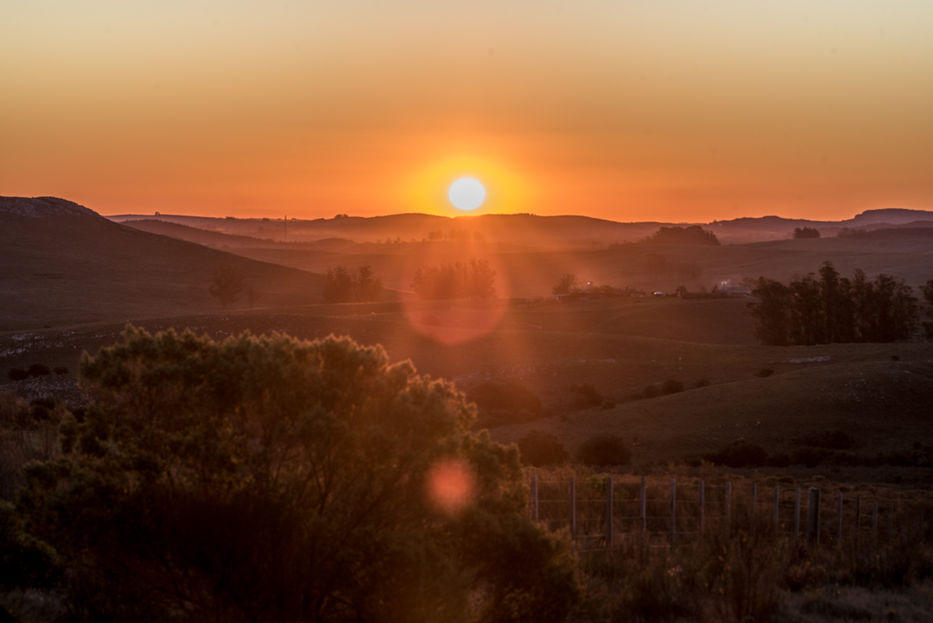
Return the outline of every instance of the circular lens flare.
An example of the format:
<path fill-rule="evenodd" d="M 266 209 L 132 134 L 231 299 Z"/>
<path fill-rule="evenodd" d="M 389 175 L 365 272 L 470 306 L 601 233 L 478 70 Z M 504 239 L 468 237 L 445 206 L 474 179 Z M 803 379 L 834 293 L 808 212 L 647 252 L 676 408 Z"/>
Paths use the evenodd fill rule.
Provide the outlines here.
<path fill-rule="evenodd" d="M 486 196 L 486 189 L 480 181 L 471 177 L 462 177 L 453 182 L 449 188 L 448 195 L 451 204 L 457 208 L 464 211 L 471 211 L 479 207 L 484 203 Z"/>

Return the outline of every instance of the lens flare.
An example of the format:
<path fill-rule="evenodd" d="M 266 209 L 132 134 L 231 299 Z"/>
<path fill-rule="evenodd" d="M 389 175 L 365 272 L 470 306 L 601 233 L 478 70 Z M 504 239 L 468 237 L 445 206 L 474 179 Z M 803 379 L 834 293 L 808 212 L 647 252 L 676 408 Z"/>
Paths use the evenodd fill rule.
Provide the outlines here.
<path fill-rule="evenodd" d="M 457 459 L 447 459 L 436 462 L 429 471 L 427 481 L 427 494 L 432 504 L 445 513 L 455 514 L 463 510 L 472 503 L 475 493 L 475 477 L 473 471 L 464 461 Z"/>

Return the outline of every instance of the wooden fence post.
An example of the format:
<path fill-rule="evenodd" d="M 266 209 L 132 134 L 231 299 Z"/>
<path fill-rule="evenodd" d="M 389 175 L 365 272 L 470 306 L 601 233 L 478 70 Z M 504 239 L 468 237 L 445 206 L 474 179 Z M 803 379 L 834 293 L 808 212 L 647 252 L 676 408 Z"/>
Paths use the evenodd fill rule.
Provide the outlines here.
<path fill-rule="evenodd" d="M 794 537 L 795 539 L 799 538 L 800 533 L 801 507 L 801 488 L 796 488 L 794 504 Z"/>
<path fill-rule="evenodd" d="M 751 522 L 751 527 L 753 530 L 755 526 L 754 519 L 756 515 L 757 497 L 757 483 L 753 482 L 751 486 L 751 498 L 748 511 L 748 515 Z"/>
<path fill-rule="evenodd" d="M 843 526 L 843 494 L 841 491 L 838 495 L 837 512 L 837 520 L 836 539 L 838 543 L 842 540 Z"/>
<path fill-rule="evenodd" d="M 778 532 L 780 527 L 779 514 L 780 492 L 779 485 L 774 485 L 774 497 L 773 520 L 774 528 L 775 532 Z"/>
<path fill-rule="evenodd" d="M 569 482 L 569 501 L 570 523 L 570 529 L 572 538 L 575 542 L 577 537 L 576 522 L 576 510 L 575 487 L 575 478 L 571 475 Z"/>
<path fill-rule="evenodd" d="M 699 490 L 698 495 L 699 499 L 698 512 L 698 529 L 701 534 L 704 530 L 705 510 L 705 483 L 702 479 L 699 483 Z"/>
<path fill-rule="evenodd" d="M 672 544 L 675 540 L 676 528 L 676 479 L 672 478 L 670 486 L 670 538 Z"/>
<path fill-rule="evenodd" d="M 861 525 L 860 496 L 857 494 L 855 502 L 855 508 L 856 522 L 855 520 L 856 538 L 860 530 Z"/>
<path fill-rule="evenodd" d="M 725 483 L 724 503 L 725 507 L 724 512 L 725 517 L 724 522 L 726 533 L 727 535 L 731 533 L 731 500 L 732 486 L 730 481 Z"/>
<path fill-rule="evenodd" d="M 639 512 L 641 523 L 641 531 L 643 536 L 647 534 L 647 513 L 646 484 L 646 477 L 641 477 L 639 504 L 640 508 Z"/>
<path fill-rule="evenodd" d="M 539 521 L 539 506 L 538 483 L 537 475 L 533 474 L 531 480 L 532 513 L 532 517 L 535 522 Z"/>
<path fill-rule="evenodd" d="M 611 551 L 613 544 L 613 484 L 611 476 L 607 476 L 606 479 L 607 499 L 606 518 L 606 549 Z"/>
<path fill-rule="evenodd" d="M 807 540 L 819 543 L 820 501 L 820 490 L 817 488 L 809 488 L 807 524 Z"/>
<path fill-rule="evenodd" d="M 895 505 L 892 501 L 889 508 L 888 517 L 887 525 L 888 523 L 888 539 L 893 541 L 894 535 L 894 521 Z"/>

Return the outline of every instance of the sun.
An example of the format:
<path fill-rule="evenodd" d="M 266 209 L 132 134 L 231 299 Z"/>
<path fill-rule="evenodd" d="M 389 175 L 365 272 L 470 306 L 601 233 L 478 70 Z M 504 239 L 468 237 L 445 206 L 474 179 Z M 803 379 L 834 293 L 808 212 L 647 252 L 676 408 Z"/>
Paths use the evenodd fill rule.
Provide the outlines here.
<path fill-rule="evenodd" d="M 477 208 L 483 204 L 486 198 L 486 190 L 483 184 L 478 180 L 472 177 L 461 177 L 453 182 L 450 186 L 448 192 L 448 198 L 453 206 L 463 211 L 471 211 Z"/>

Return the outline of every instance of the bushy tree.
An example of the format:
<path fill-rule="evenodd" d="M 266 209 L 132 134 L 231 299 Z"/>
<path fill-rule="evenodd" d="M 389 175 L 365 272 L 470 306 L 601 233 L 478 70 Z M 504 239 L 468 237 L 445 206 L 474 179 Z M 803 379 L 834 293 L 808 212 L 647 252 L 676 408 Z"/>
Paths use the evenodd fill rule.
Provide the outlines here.
<path fill-rule="evenodd" d="M 815 239 L 821 237 L 819 230 L 809 227 L 796 227 L 793 233 L 793 239 Z"/>
<path fill-rule="evenodd" d="M 870 282 L 862 270 L 856 270 L 851 280 L 840 276 L 828 261 L 821 267 L 819 280 L 811 273 L 796 279 L 787 286 L 779 282 L 761 277 L 752 293 L 757 299 L 749 305 L 750 312 L 757 320 L 756 335 L 763 343 L 775 345 L 844 342 L 888 342 L 909 339 L 918 326 L 918 303 L 911 290 L 903 281 L 886 274 L 880 274 Z"/>
<path fill-rule="evenodd" d="M 564 273 L 558 280 L 552 288 L 552 293 L 555 295 L 565 295 L 578 290 L 578 288 L 575 275 L 568 273 Z"/>
<path fill-rule="evenodd" d="M 245 334 L 219 342 L 187 332 L 150 334 L 128 326 L 121 342 L 81 361 L 80 382 L 95 399 L 81 420 L 72 419 L 63 427 L 63 459 L 31 467 L 23 507 L 37 535 L 53 545 L 70 570 L 69 598 L 74 620 L 373 621 L 563 621 L 578 592 L 566 544 L 551 537 L 527 518 L 517 451 L 492 443 L 485 434 L 470 433 L 474 409 L 450 383 L 419 376 L 409 362 L 390 365 L 382 347 L 361 347 L 347 337 L 308 342 L 281 335 L 260 338 Z"/>
<path fill-rule="evenodd" d="M 577 460 L 581 463 L 593 466 L 610 466 L 627 465 L 631 460 L 631 452 L 622 438 L 616 435 L 608 435 L 604 434 L 589 438 L 581 445 L 576 454 Z"/>
<path fill-rule="evenodd" d="M 490 299 L 495 296 L 495 272 L 486 260 L 472 260 L 468 262 L 458 262 L 437 266 L 422 266 L 417 269 L 411 285 L 418 296 L 424 299 L 443 300 L 467 298 Z"/>
<path fill-rule="evenodd" d="M 382 287 L 381 282 L 374 274 L 370 266 L 361 266 L 355 276 L 346 266 L 341 265 L 328 269 L 326 274 L 323 295 L 326 302 L 363 302 L 376 300 Z"/>
<path fill-rule="evenodd" d="M 713 232 L 703 229 L 698 225 L 691 225 L 686 227 L 676 226 L 661 226 L 657 232 L 646 240 L 651 243 L 678 244 L 719 245 L 718 239 Z"/>
<path fill-rule="evenodd" d="M 236 301 L 246 288 L 246 281 L 243 272 L 237 267 L 231 264 L 227 264 L 219 267 L 214 271 L 209 289 L 210 294 L 218 299 L 224 307 Z"/>

